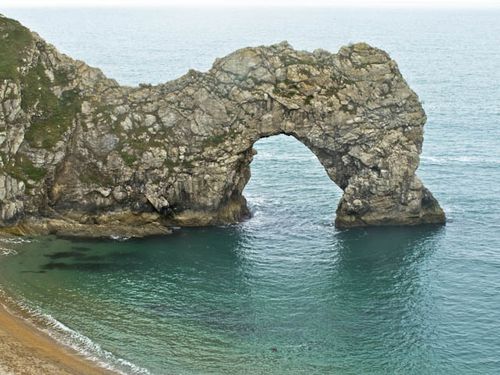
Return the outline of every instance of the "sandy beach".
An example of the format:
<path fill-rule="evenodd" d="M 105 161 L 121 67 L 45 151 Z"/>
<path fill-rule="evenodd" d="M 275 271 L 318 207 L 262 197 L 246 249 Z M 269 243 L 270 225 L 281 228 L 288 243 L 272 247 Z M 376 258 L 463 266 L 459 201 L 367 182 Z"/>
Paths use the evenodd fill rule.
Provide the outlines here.
<path fill-rule="evenodd" d="M 4 301 L 0 299 L 0 375 L 42 375 L 46 374 L 55 375 L 92 375 L 112 374 L 114 373 L 102 368 L 78 355 L 75 351 L 63 346 L 22 318 L 11 311 Z"/>

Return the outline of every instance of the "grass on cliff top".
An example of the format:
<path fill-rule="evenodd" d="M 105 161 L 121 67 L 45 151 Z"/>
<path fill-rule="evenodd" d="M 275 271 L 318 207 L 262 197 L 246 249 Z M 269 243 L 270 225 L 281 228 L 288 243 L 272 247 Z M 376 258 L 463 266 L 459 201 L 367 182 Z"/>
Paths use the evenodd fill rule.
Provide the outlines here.
<path fill-rule="evenodd" d="M 18 22 L 0 15 L 0 80 L 7 79 L 17 81 L 21 88 L 21 107 L 27 114 L 31 115 L 30 125 L 25 134 L 25 141 L 32 147 L 51 149 L 61 140 L 64 134 L 71 126 L 76 115 L 81 109 L 81 99 L 77 90 L 66 90 L 58 98 L 52 90 L 53 85 L 65 86 L 68 82 L 68 71 L 54 71 L 55 83 L 51 81 L 45 72 L 46 68 L 41 58 L 26 72 L 21 72 L 18 68 L 27 65 L 26 59 L 29 48 L 33 48 L 34 39 L 32 33 Z M 35 167 L 26 155 L 18 155 L 5 165 L 5 171 L 16 179 L 24 181 L 41 181 L 47 173 L 46 169 Z M 44 45 L 36 47 L 42 51 Z"/>
<path fill-rule="evenodd" d="M 35 113 L 31 120 L 31 125 L 24 138 L 33 146 L 49 149 L 54 147 L 71 125 L 73 119 L 81 106 L 81 102 L 77 92 L 73 90 L 65 91 L 59 99 L 51 90 L 52 83 L 45 73 L 45 68 L 41 60 L 24 75 L 17 68 L 26 64 L 23 60 L 26 56 L 26 51 L 33 42 L 33 36 L 29 30 L 16 21 L 0 15 L 0 79 L 9 79 L 21 81 L 21 108 L 28 113 Z M 65 84 L 68 80 L 66 72 L 54 71 L 56 84 Z"/>
<path fill-rule="evenodd" d="M 23 59 L 25 55 L 26 48 L 30 46 L 33 41 L 33 37 L 30 31 L 18 22 L 0 15 L 0 79 L 15 79 L 19 78 L 20 74 L 17 68 L 23 64 Z"/>

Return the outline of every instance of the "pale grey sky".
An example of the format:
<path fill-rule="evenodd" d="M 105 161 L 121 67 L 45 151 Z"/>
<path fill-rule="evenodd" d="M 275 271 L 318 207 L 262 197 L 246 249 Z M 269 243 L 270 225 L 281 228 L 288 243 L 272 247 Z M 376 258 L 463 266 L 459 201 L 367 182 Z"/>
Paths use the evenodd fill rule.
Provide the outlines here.
<path fill-rule="evenodd" d="M 1 0 L 0 7 L 34 7 L 57 6 L 108 6 L 112 7 L 125 6 L 136 6 L 140 7 L 149 6 L 194 6 L 198 7 L 203 6 L 318 6 L 361 7 L 382 7 L 417 8 L 500 8 L 500 0 Z"/>

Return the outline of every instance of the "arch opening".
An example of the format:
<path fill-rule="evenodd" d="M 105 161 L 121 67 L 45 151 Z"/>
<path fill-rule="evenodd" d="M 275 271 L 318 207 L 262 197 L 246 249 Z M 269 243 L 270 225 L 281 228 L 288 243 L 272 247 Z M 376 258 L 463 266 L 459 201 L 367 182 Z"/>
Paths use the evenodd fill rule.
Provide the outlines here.
<path fill-rule="evenodd" d="M 316 155 L 305 145 L 293 136 L 285 134 L 279 134 L 259 139 L 253 146 L 254 156 L 250 166 L 250 178 L 243 191 L 243 195 L 246 199 L 251 215 L 261 220 L 264 216 L 267 223 L 280 224 L 292 219 L 295 223 L 310 222 L 328 224 L 332 222 L 337 204 L 342 195 L 342 191 L 329 177 Z"/>

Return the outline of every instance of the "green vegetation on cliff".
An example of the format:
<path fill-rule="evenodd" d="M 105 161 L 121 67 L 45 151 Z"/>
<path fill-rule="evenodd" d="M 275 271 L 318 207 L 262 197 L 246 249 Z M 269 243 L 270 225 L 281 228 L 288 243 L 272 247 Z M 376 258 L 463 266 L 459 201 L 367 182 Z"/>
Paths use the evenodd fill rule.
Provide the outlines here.
<path fill-rule="evenodd" d="M 76 114 L 81 108 L 81 103 L 77 90 L 68 90 L 63 92 L 60 97 L 56 96 L 52 90 L 53 85 L 63 86 L 68 83 L 67 73 L 59 70 L 54 71 L 54 82 L 51 81 L 45 72 L 47 68 L 40 57 L 31 62 L 35 66 L 29 66 L 28 55 L 29 48 L 34 42 L 33 36 L 29 30 L 21 25 L 16 21 L 0 16 L 0 79 L 10 79 L 19 82 L 21 87 L 21 107 L 25 113 L 33 115 L 31 125 L 26 133 L 25 138 L 32 146 L 49 149 L 53 148 L 70 126 Z"/>
<path fill-rule="evenodd" d="M 33 43 L 33 37 L 30 31 L 18 22 L 0 15 L 0 79 L 15 79 L 19 78 L 20 74 L 18 67 L 22 66 L 26 53 L 26 49 Z"/>
<path fill-rule="evenodd" d="M 37 182 L 41 180 L 45 176 L 47 172 L 42 168 L 35 167 L 29 158 L 25 155 L 18 154 L 14 160 L 11 160 L 9 164 L 5 168 L 6 172 L 15 178 L 22 181 L 26 183 L 30 180 Z"/>
<path fill-rule="evenodd" d="M 42 86 L 38 93 L 34 90 L 34 86 L 26 86 L 23 90 L 23 94 L 30 91 L 37 101 L 37 113 L 32 119 L 32 124 L 25 134 L 25 138 L 32 146 L 50 149 L 54 147 L 71 125 L 73 120 L 81 107 L 81 102 L 77 90 L 68 90 L 62 93 L 59 99 L 46 86 Z"/>
<path fill-rule="evenodd" d="M 9 85 L 9 89 L 5 94 L 4 100 L 11 100 L 7 110 L 18 114 L 9 120 L 13 126 L 21 126 L 25 118 L 29 119 L 29 123 L 23 124 L 25 145 L 29 148 L 41 148 L 52 150 L 70 128 L 77 114 L 81 108 L 81 102 L 78 90 L 64 89 L 70 82 L 67 71 L 64 66 L 53 66 L 50 47 L 38 41 L 37 37 L 16 21 L 0 16 L 0 83 Z M 2 163 L 4 172 L 19 181 L 23 181 L 28 189 L 40 183 L 47 175 L 48 169 L 34 164 L 31 154 L 22 147 L 13 154 L 8 155 L 8 151 L 1 152 Z"/>

